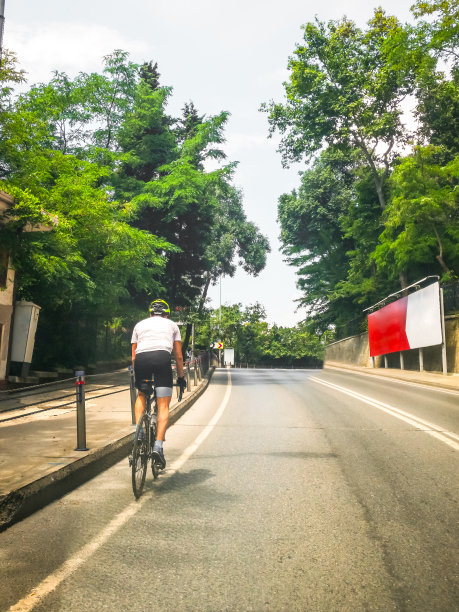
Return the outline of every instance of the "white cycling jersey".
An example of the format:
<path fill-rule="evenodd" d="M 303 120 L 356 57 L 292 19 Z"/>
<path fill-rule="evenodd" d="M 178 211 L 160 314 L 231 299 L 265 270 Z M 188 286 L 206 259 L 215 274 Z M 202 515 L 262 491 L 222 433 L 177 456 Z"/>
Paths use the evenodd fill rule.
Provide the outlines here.
<path fill-rule="evenodd" d="M 171 353 L 173 349 L 173 345 L 175 341 L 181 341 L 180 331 L 176 323 L 166 318 L 159 316 L 152 316 L 137 323 L 134 328 L 130 344 L 137 343 L 136 354 L 152 351 L 161 350 L 165 350 Z"/>

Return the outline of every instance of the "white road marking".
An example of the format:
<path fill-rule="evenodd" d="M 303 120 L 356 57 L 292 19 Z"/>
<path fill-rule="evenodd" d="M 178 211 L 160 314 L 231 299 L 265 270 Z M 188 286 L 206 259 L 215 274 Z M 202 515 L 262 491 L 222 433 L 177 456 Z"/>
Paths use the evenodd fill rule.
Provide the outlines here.
<path fill-rule="evenodd" d="M 345 394 L 357 399 L 381 410 L 395 417 L 436 438 L 456 450 L 459 450 L 459 436 L 425 420 L 397 408 L 341 386 L 320 379 L 316 377 L 309 377 L 310 380 Z"/>
<path fill-rule="evenodd" d="M 142 496 L 138 501 L 134 501 L 116 516 L 112 520 L 94 539 L 78 551 L 55 571 L 41 582 L 25 597 L 9 608 L 8 612 L 27 612 L 31 610 L 53 591 L 82 565 L 123 526 L 155 495 L 153 491 Z M 210 434 L 223 414 L 229 400 L 231 392 L 231 373 L 228 369 L 228 382 L 224 397 L 218 409 L 209 423 L 197 437 L 193 443 L 186 448 L 177 460 L 173 462 L 167 472 L 168 476 L 176 473 L 199 448 Z"/>
<path fill-rule="evenodd" d="M 458 396 L 459 394 L 459 390 L 449 389 L 444 388 L 430 384 L 416 383 L 416 382 L 400 379 L 386 375 L 369 372 L 360 372 L 355 370 L 331 366 L 327 366 L 327 369 L 344 372 L 366 377 L 371 376 L 380 380 L 389 380 L 392 382 L 404 385 L 411 386 L 421 389 L 427 389 L 431 391 Z"/>

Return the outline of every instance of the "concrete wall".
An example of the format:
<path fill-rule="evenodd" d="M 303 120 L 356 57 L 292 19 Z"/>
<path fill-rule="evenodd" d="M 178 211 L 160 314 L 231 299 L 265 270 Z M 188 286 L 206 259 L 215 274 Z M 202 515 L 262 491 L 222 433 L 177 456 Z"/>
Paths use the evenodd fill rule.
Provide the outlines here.
<path fill-rule="evenodd" d="M 367 367 L 372 367 L 372 361 L 369 354 L 368 332 L 360 335 L 350 337 L 328 345 L 325 350 L 324 363 L 335 362 Z M 447 353 L 447 365 L 449 373 L 459 373 L 459 315 L 450 315 L 445 318 L 445 326 Z M 442 360 L 441 345 L 423 348 L 424 370 L 434 372 L 442 372 Z M 419 370 L 419 353 L 418 348 L 403 352 L 405 370 Z M 387 354 L 388 368 L 400 368 L 400 360 L 399 353 Z M 376 357 L 375 362 L 376 367 L 384 367 L 384 357 Z"/>

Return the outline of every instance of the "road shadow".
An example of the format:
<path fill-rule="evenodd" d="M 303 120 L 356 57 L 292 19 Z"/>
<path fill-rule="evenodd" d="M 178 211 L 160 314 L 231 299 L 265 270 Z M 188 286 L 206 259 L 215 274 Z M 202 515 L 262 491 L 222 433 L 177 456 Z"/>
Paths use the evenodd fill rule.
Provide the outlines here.
<path fill-rule="evenodd" d="M 302 459 L 306 460 L 313 459 L 336 459 L 339 455 L 335 453 L 325 453 L 303 452 L 289 452 L 286 451 L 282 452 L 265 453 L 265 456 L 274 457 L 285 458 Z"/>
<path fill-rule="evenodd" d="M 155 497 L 178 492 L 182 492 L 187 488 L 187 492 L 182 503 L 186 505 L 204 504 L 215 506 L 220 503 L 226 503 L 233 500 L 234 496 L 217 490 L 213 487 L 204 484 L 216 475 L 210 469 L 195 469 L 188 472 L 177 472 L 169 477 L 166 472 L 160 475 L 158 481 L 151 481 L 146 483 L 145 492 L 154 491 Z"/>

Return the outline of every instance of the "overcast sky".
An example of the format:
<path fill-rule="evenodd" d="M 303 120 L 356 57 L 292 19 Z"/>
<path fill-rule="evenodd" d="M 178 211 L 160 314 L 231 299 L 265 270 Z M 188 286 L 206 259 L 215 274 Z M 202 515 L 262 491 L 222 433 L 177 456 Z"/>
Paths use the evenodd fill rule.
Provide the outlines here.
<path fill-rule="evenodd" d="M 272 251 L 265 269 L 256 279 L 239 271 L 234 279 L 222 278 L 222 304 L 240 303 L 248 305 L 258 301 L 266 307 L 269 322 L 292 326 L 306 315 L 300 310 L 296 312 L 295 299 L 300 296 L 296 288 L 295 270 L 285 264 L 279 251 L 277 215 L 278 196 L 299 186 L 298 171 L 305 167 L 298 165 L 287 170 L 282 168 L 275 141 L 268 139 L 267 116 L 258 110 L 263 101 L 284 99 L 282 83 L 287 77 L 287 60 L 301 38 L 300 26 L 317 16 L 322 20 L 336 19 L 346 15 L 361 25 L 366 24 L 377 4 L 404 22 L 410 19 L 409 7 L 415 0 L 383 0 L 374 3 L 363 0 L 336 1 L 286 0 L 275 2 L 271 0 L 161 0 L 77 0 L 6 0 L 4 46 L 18 53 L 21 67 L 27 71 L 29 83 L 49 80 L 53 70 L 64 71 L 73 76 L 80 71 L 100 71 L 102 57 L 119 48 L 129 52 L 134 62 L 152 61 L 158 63 L 162 84 L 174 87 L 168 110 L 171 115 L 178 115 L 185 102 L 192 100 L 201 114 L 213 115 L 225 110 L 230 112 L 225 149 L 230 161 L 239 161 L 234 183 L 243 190 L 246 213 L 270 239 Z M 218 285 L 210 293 L 213 305 L 218 306 L 221 297 Z"/>

